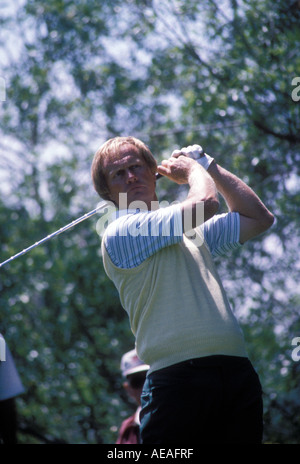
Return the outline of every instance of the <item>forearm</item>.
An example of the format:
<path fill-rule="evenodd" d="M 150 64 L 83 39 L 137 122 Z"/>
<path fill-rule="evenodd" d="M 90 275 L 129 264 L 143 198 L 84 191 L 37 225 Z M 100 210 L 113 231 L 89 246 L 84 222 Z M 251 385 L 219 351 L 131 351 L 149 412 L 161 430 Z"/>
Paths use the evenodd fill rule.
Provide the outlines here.
<path fill-rule="evenodd" d="M 189 189 L 188 196 L 181 204 L 183 218 L 184 232 L 189 228 L 193 228 L 199 225 L 211 217 L 215 214 L 219 206 L 217 189 L 213 180 L 206 170 L 195 161 L 185 156 L 173 157 L 167 160 L 163 160 L 161 165 L 158 166 L 158 172 L 179 184 L 189 184 Z M 204 208 L 204 212 L 202 215 L 198 213 Z"/>
<path fill-rule="evenodd" d="M 208 172 L 214 181 L 218 191 L 224 198 L 230 211 L 237 212 L 246 216 L 253 217 L 251 216 L 258 214 L 257 209 L 264 211 L 265 208 L 260 200 L 251 188 L 235 175 L 223 168 L 215 162 L 209 166 Z"/>
<path fill-rule="evenodd" d="M 209 167 L 208 172 L 214 181 L 217 189 L 226 202 L 230 212 L 238 212 L 243 218 L 247 218 L 250 220 L 242 220 L 242 241 L 245 241 L 268 229 L 273 222 L 274 218 L 273 216 L 254 191 L 235 175 L 213 162 Z"/>
<path fill-rule="evenodd" d="M 192 227 L 193 228 L 214 216 L 218 209 L 219 205 L 217 189 L 215 183 L 210 175 L 205 170 L 202 166 L 196 165 L 193 170 L 191 170 L 188 180 L 189 188 L 189 192 L 186 200 L 182 202 L 182 207 L 183 217 L 190 219 L 184 222 L 191 223 Z M 202 206 L 203 208 L 203 213 L 202 218 L 197 214 Z"/>

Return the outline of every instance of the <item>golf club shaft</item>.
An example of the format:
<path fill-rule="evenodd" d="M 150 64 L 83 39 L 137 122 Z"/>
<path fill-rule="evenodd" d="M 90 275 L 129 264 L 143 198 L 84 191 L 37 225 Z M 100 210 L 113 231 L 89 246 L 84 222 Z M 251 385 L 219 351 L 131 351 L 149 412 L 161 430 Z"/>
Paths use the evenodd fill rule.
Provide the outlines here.
<path fill-rule="evenodd" d="M 0 264 L 0 268 L 6 264 L 27 253 L 36 247 L 55 237 L 78 224 L 83 221 L 89 218 L 95 214 L 99 211 L 107 206 L 107 202 L 104 201 L 98 205 L 95 209 L 89 212 L 65 226 L 56 231 L 30 246 L 24 249 L 18 253 L 14 255 Z M 164 176 L 158 173 L 157 172 L 156 177 L 157 180 Z"/>
<path fill-rule="evenodd" d="M 63 227 L 47 236 L 27 248 L 24 249 L 18 253 L 14 255 L 0 264 L 0 268 L 6 264 L 23 255 L 27 253 L 36 247 L 42 244 L 64 232 L 78 224 L 83 221 L 89 218 L 98 212 L 106 207 L 108 203 L 104 201 L 98 205 L 95 209 L 87 213 Z M 157 179 L 163 177 L 162 175 L 157 173 L 156 176 Z"/>
<path fill-rule="evenodd" d="M 105 202 L 100 203 L 95 209 L 89 212 L 56 231 L 45 237 L 41 240 L 37 242 L 13 256 L 8 259 L 0 264 L 0 268 L 1 267 L 15 259 L 25 254 L 30 251 L 34 248 L 46 242 L 47 241 L 71 228 L 94 215 L 98 212 L 103 209 L 107 206 L 107 202 L 103 201 Z"/>

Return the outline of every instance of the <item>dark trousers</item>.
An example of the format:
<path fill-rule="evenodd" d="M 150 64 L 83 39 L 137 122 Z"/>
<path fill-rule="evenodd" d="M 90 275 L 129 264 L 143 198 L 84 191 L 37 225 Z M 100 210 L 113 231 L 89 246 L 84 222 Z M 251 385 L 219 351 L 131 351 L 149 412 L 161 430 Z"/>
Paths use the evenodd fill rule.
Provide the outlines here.
<path fill-rule="evenodd" d="M 141 420 L 141 438 L 143 444 L 177 444 L 183 443 L 196 444 L 258 444 L 262 443 L 263 421 L 262 389 L 258 376 L 247 358 L 224 356 L 211 356 L 187 361 L 156 371 L 149 375 L 146 380 L 141 398 L 142 403 Z"/>
<path fill-rule="evenodd" d="M 4 400 L 0 401 L 0 444 L 17 444 L 17 416 L 16 409 L 15 398 L 11 398 Z"/>

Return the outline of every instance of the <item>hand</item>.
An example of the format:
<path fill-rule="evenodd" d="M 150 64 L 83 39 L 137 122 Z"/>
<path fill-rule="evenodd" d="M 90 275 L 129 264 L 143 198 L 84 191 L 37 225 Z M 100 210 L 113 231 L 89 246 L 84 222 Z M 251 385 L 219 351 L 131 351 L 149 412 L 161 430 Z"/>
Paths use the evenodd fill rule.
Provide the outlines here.
<path fill-rule="evenodd" d="M 200 157 L 204 156 L 204 152 L 203 148 L 199 145 L 189 145 L 191 146 L 181 148 L 180 150 L 174 150 L 172 154 L 172 157 L 177 157 L 181 155 L 186 156 L 188 157 L 196 160 L 202 158 Z"/>
<path fill-rule="evenodd" d="M 187 184 L 189 181 L 189 177 L 192 170 L 193 169 L 198 166 L 197 162 L 186 155 L 181 155 L 181 153 L 177 154 L 173 156 L 174 151 L 172 155 L 168 160 L 163 160 L 161 164 L 157 168 L 158 173 L 169 178 L 178 184 Z"/>

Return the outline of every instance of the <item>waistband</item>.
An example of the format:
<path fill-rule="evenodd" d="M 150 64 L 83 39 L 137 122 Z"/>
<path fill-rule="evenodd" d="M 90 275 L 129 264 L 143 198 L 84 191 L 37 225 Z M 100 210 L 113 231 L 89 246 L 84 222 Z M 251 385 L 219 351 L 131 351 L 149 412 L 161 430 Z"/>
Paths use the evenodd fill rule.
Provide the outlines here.
<path fill-rule="evenodd" d="M 155 371 L 151 373 L 146 377 L 161 373 L 170 371 L 176 369 L 192 367 L 228 367 L 239 366 L 243 364 L 251 364 L 251 363 L 248 357 L 237 356 L 221 355 L 213 355 L 197 358 L 189 359 L 166 367 Z"/>

